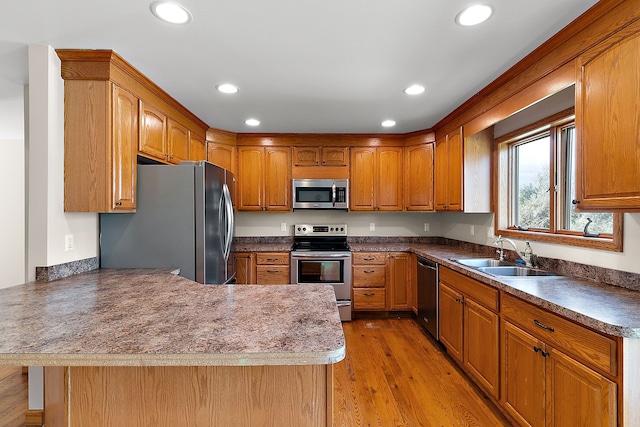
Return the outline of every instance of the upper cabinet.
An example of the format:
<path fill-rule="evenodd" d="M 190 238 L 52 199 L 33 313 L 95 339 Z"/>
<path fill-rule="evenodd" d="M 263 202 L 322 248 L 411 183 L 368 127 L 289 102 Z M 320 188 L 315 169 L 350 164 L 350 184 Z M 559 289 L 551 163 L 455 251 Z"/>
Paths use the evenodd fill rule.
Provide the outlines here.
<path fill-rule="evenodd" d="M 433 176 L 434 146 L 433 142 L 414 146 L 405 147 L 404 152 L 404 197 L 405 209 L 408 211 L 431 211 L 434 209 L 433 188 Z"/>
<path fill-rule="evenodd" d="M 593 47 L 577 58 L 576 95 L 577 166 L 577 209 L 585 211 L 609 211 L 640 212 L 640 21 L 636 21 Z"/>
<path fill-rule="evenodd" d="M 383 211 L 403 211 L 403 147 L 352 147 L 351 152 L 350 195 L 350 209 L 356 211 L 378 210 Z"/>
<path fill-rule="evenodd" d="M 61 62 L 61 74 L 65 82 L 65 166 L 64 195 L 66 212 L 134 212 L 136 205 L 136 171 L 137 157 L 141 156 L 160 163 L 176 164 L 190 158 L 190 146 L 194 135 L 196 139 L 206 133 L 208 126 L 111 50 L 56 50 Z"/>
<path fill-rule="evenodd" d="M 461 127 L 436 140 L 434 160 L 434 194 L 436 211 L 453 211 L 471 213 L 485 213 L 491 211 L 491 193 L 490 189 L 491 171 L 491 147 L 493 140 L 493 129 L 489 128 L 465 138 Z"/>
<path fill-rule="evenodd" d="M 348 147 L 293 147 L 293 166 L 348 166 Z"/>
<path fill-rule="evenodd" d="M 285 147 L 239 146 L 238 151 L 237 184 L 236 189 L 237 198 L 236 205 L 238 210 L 287 211 L 292 210 L 291 195 L 291 148 Z"/>
<path fill-rule="evenodd" d="M 194 161 L 207 160 L 207 152 L 206 141 L 204 137 L 199 135 L 194 132 L 190 132 L 190 139 L 189 156 L 190 160 Z"/>
<path fill-rule="evenodd" d="M 462 128 L 460 127 L 441 138 L 436 140 L 434 165 L 435 173 L 434 183 L 435 199 L 435 209 L 438 211 L 463 211 L 463 147 Z"/>

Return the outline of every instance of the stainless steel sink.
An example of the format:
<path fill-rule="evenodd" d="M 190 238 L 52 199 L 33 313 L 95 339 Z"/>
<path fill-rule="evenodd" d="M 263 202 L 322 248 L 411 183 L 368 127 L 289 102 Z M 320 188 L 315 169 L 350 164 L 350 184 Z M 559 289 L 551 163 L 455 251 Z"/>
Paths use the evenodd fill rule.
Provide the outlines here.
<path fill-rule="evenodd" d="M 506 261 L 501 261 L 497 259 L 491 258 L 470 258 L 466 259 L 458 259 L 454 260 L 454 261 L 466 266 L 475 268 L 486 267 L 514 266 L 516 265 L 512 262 Z"/>
<path fill-rule="evenodd" d="M 478 267 L 477 269 L 486 273 L 498 276 L 521 277 L 534 277 L 553 276 L 557 276 L 559 275 L 549 272 L 526 267 L 512 266 L 497 266 L 495 267 Z"/>

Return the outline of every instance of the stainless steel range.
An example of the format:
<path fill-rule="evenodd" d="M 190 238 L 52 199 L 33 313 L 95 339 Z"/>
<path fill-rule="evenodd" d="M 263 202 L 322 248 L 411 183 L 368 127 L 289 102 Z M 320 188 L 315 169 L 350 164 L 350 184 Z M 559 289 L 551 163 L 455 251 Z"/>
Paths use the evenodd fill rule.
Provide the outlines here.
<path fill-rule="evenodd" d="M 291 284 L 330 284 L 334 287 L 341 320 L 346 321 L 351 320 L 351 253 L 347 241 L 347 224 L 321 225 L 298 224 L 294 226 L 294 242 L 291 254 Z"/>

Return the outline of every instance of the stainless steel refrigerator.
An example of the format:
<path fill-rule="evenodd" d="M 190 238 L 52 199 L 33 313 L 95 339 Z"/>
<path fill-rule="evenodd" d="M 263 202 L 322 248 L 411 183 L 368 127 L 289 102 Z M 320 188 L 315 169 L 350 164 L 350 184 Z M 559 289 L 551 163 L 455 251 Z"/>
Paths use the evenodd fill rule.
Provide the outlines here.
<path fill-rule="evenodd" d="M 137 212 L 128 214 L 120 213 L 100 215 L 100 262 L 102 268 L 180 268 L 180 276 L 206 284 L 221 284 L 232 283 L 235 278 L 234 262 L 231 252 L 234 229 L 234 215 L 231 195 L 233 191 L 234 176 L 224 169 L 205 161 L 195 162 L 183 162 L 177 166 L 161 165 L 138 165 L 137 184 Z"/>

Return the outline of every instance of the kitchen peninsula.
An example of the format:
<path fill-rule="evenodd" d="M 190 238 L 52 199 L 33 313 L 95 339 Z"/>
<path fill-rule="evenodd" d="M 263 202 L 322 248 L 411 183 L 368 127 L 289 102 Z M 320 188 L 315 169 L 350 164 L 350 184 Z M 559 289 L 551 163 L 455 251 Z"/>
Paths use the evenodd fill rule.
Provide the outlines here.
<path fill-rule="evenodd" d="M 47 426 L 118 425 L 235 425 L 326 426 L 332 424 L 332 364 L 344 359 L 345 343 L 332 288 L 327 286 L 271 286 L 203 285 L 172 274 L 168 269 L 98 270 L 47 283 L 36 282 L 0 290 L 0 365 L 45 365 L 45 421 Z"/>

